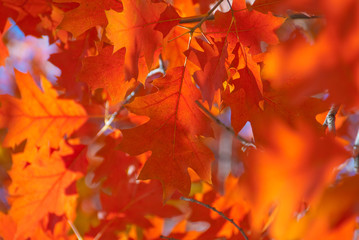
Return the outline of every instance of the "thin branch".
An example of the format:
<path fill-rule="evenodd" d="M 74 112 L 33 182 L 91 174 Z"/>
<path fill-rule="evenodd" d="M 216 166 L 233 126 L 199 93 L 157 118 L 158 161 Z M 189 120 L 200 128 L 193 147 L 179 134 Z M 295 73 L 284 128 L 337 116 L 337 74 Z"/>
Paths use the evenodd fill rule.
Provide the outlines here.
<path fill-rule="evenodd" d="M 358 130 L 354 144 L 353 149 L 353 155 L 354 159 L 355 169 L 358 174 L 359 170 L 359 128 Z"/>
<path fill-rule="evenodd" d="M 191 198 L 181 197 L 180 198 L 180 199 L 186 201 L 195 203 L 205 207 L 217 213 L 226 220 L 233 224 L 241 233 L 245 240 L 248 240 L 248 238 L 245 233 L 243 229 L 237 225 L 234 221 L 226 216 L 221 212 L 219 211 L 215 208 L 207 204 L 201 202 L 197 200 Z"/>
<path fill-rule="evenodd" d="M 78 240 L 83 240 L 83 239 L 80 234 L 75 225 L 69 220 L 67 220 L 68 223 L 75 234 Z"/>
<path fill-rule="evenodd" d="M 126 107 L 123 106 L 130 102 L 140 89 L 142 85 L 140 83 L 126 98 L 123 102 L 122 101 L 118 110 L 112 114 L 108 115 L 108 102 L 106 102 L 105 117 L 105 124 L 96 135 L 94 139 L 92 140 L 93 142 L 100 136 L 108 129 L 110 128 L 112 123 L 115 119 L 118 114 Z M 159 67 L 155 69 L 148 73 L 148 77 L 154 74 L 159 73 L 165 74 L 166 69 L 161 55 L 159 57 Z"/>
<path fill-rule="evenodd" d="M 125 105 L 131 101 L 132 99 L 140 89 L 141 87 L 140 83 L 126 98 L 121 104 L 120 108 L 117 111 L 110 115 L 110 116 L 106 121 L 105 119 L 105 124 L 96 135 L 94 139 L 92 140 L 94 141 L 100 136 L 108 129 L 110 128 L 110 126 L 115 119 L 118 114 L 125 108 L 124 105 Z"/>
<path fill-rule="evenodd" d="M 162 239 L 173 240 L 180 240 L 175 238 L 169 237 L 165 237 L 167 236 L 160 235 L 161 240 Z"/>
<path fill-rule="evenodd" d="M 226 129 L 227 131 L 231 133 L 246 147 L 252 147 L 256 149 L 257 148 L 255 144 L 246 140 L 246 139 L 239 135 L 235 133 L 235 131 L 230 127 L 226 125 L 219 119 L 215 116 L 206 108 L 197 100 L 195 101 L 199 108 L 209 117 L 213 120 L 219 125 Z"/>
<path fill-rule="evenodd" d="M 187 28 L 190 30 L 186 33 L 189 33 L 191 39 L 195 30 L 199 28 L 202 33 L 201 27 L 203 23 L 207 20 L 214 18 L 214 16 L 212 14 L 215 10 L 224 0 L 219 0 L 206 14 L 201 16 L 200 18 L 195 17 L 192 19 L 200 20 L 194 27 L 190 28 Z"/>
<path fill-rule="evenodd" d="M 334 135 L 336 134 L 335 121 L 336 115 L 341 105 L 333 104 L 330 109 L 323 124 L 324 129 L 328 128 L 329 132 L 330 133 Z"/>
<path fill-rule="evenodd" d="M 198 16 L 188 17 L 182 18 L 179 22 L 180 24 L 193 23 L 199 22 L 202 21 L 203 18 L 207 16 L 208 15 L 201 15 L 203 16 Z M 213 20 L 215 19 L 214 15 L 211 15 L 207 17 L 207 20 Z"/>
<path fill-rule="evenodd" d="M 209 19 L 212 14 L 215 10 L 223 1 L 224 0 L 220 0 L 212 7 L 213 8 L 209 10 L 206 15 L 194 28 L 195 29 L 201 27 L 201 26 L 203 23 L 204 22 Z"/>
<path fill-rule="evenodd" d="M 313 15 L 313 16 L 302 13 L 294 13 L 296 14 L 291 14 L 290 13 L 289 18 L 294 19 L 316 19 L 323 18 L 323 16 L 319 16 Z"/>

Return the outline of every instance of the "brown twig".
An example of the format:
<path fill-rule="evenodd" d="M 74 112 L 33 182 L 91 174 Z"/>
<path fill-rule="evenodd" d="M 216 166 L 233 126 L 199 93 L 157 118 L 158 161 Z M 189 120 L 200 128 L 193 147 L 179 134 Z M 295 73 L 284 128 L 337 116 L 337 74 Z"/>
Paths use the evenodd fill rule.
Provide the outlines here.
<path fill-rule="evenodd" d="M 336 115 L 341 105 L 333 104 L 330 109 L 323 124 L 324 129 L 328 128 L 329 132 L 334 135 L 336 134 L 335 121 Z"/>
<path fill-rule="evenodd" d="M 91 141 L 94 141 L 106 131 L 110 126 L 118 114 L 125 108 L 124 106 L 132 100 L 132 99 L 140 89 L 141 88 L 141 84 L 139 84 L 126 98 L 121 104 L 120 108 L 115 112 L 111 114 L 109 118 L 105 120 L 105 124 L 96 135 L 94 139 Z"/>
<path fill-rule="evenodd" d="M 313 16 L 302 13 L 296 13 L 294 14 L 290 14 L 289 17 L 291 19 L 316 19 L 323 18 L 323 16 L 319 16 L 313 15 Z"/>
<path fill-rule="evenodd" d="M 215 208 L 207 204 L 201 202 L 197 200 L 191 198 L 181 197 L 180 198 L 180 199 L 186 201 L 195 203 L 205 207 L 217 213 L 226 220 L 233 224 L 241 233 L 245 240 L 248 240 L 248 238 L 245 233 L 243 229 L 237 225 L 234 221 L 226 216 L 221 212 L 219 211 Z"/>
<path fill-rule="evenodd" d="M 239 135 L 235 133 L 235 131 L 230 127 L 225 124 L 219 119 L 215 116 L 206 108 L 197 100 L 195 101 L 199 108 L 209 117 L 213 120 L 219 125 L 226 129 L 227 131 L 231 133 L 246 147 L 252 147 L 256 149 L 257 148 L 255 144 L 246 140 L 246 139 Z"/>
<path fill-rule="evenodd" d="M 161 240 L 162 239 L 173 240 L 180 240 L 175 238 L 169 237 L 165 237 L 167 236 L 160 235 Z"/>
<path fill-rule="evenodd" d="M 203 18 L 207 16 L 208 15 L 203 15 L 199 16 L 187 17 L 181 19 L 179 22 L 180 24 L 193 23 L 200 22 Z M 215 19 L 214 15 L 211 15 L 207 17 L 207 20 L 213 20 Z"/>
<path fill-rule="evenodd" d="M 115 112 L 110 115 L 108 114 L 107 109 L 108 109 L 106 106 L 106 111 L 105 115 L 110 117 L 105 119 L 105 124 L 96 135 L 94 139 L 92 140 L 93 142 L 107 130 L 115 119 L 118 114 L 123 110 L 124 110 L 126 104 L 128 104 L 141 88 L 142 85 L 140 83 L 126 98 L 123 102 L 121 102 L 119 109 Z M 160 72 L 160 73 L 165 74 L 166 69 L 161 55 L 159 57 L 159 67 L 153 70 L 149 73 L 147 77 Z"/>
<path fill-rule="evenodd" d="M 205 15 L 201 15 L 198 19 L 198 16 L 191 18 L 194 19 L 199 20 L 199 22 L 194 26 L 190 28 L 182 26 L 183 27 L 189 30 L 185 33 L 178 36 L 173 39 L 169 40 L 170 41 L 189 33 L 190 37 L 190 42 L 193 35 L 196 29 L 200 28 L 200 31 L 204 37 L 205 38 L 206 38 L 204 35 L 201 27 L 204 22 L 210 19 L 214 18 L 214 16 L 212 14 L 215 10 L 224 0 L 219 0 Z M 188 21 L 189 21 L 189 19 L 185 20 Z M 180 22 L 181 24 L 181 19 Z"/>

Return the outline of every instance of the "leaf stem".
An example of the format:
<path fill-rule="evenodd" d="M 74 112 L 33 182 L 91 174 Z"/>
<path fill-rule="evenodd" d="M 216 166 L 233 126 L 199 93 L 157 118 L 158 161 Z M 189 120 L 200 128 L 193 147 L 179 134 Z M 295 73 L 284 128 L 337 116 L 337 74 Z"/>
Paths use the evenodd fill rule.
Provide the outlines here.
<path fill-rule="evenodd" d="M 243 229 L 236 224 L 233 220 L 229 218 L 221 212 L 215 208 L 207 204 L 201 202 L 197 200 L 191 198 L 181 197 L 180 198 L 180 199 L 186 201 L 195 203 L 205 207 L 217 213 L 226 220 L 233 224 L 241 233 L 245 240 L 248 240 L 248 238 L 245 233 Z"/>
<path fill-rule="evenodd" d="M 255 144 L 246 140 L 246 139 L 239 135 L 235 133 L 235 131 L 230 127 L 226 125 L 219 119 L 215 116 L 206 108 L 197 100 L 195 102 L 202 111 L 219 125 L 226 129 L 227 131 L 231 133 L 246 147 L 252 147 L 256 149 L 257 148 Z"/>

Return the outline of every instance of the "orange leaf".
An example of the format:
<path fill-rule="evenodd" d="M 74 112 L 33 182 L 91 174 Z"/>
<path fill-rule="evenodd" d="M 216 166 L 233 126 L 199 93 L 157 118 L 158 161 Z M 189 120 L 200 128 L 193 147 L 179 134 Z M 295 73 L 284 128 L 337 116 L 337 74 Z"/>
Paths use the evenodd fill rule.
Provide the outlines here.
<path fill-rule="evenodd" d="M 232 17 L 232 13 L 231 11 L 224 13 L 217 11 L 215 14 L 215 22 L 210 21 L 206 22 L 207 29 L 206 33 L 215 37 L 226 37 L 228 31 L 229 31 L 228 40 L 231 45 L 235 45 L 239 41 L 244 45 L 250 47 L 250 52 L 253 54 L 261 53 L 260 42 L 263 41 L 269 44 L 274 44 L 278 43 L 278 39 L 274 31 L 276 29 L 284 22 L 283 18 L 273 16 L 271 13 L 265 14 L 254 10 L 250 11 L 247 10 L 245 0 L 238 0 L 233 2 L 234 18 L 235 20 L 231 26 Z"/>
<path fill-rule="evenodd" d="M 241 78 L 232 79 L 229 83 L 234 85 L 235 88 L 232 92 L 228 87 L 222 95 L 224 103 L 231 107 L 231 122 L 233 127 L 236 132 L 238 132 L 243 128 L 247 121 L 249 121 L 254 118 L 255 118 L 257 113 L 260 112 L 260 102 L 263 98 L 262 96 L 263 92 L 263 88 L 261 79 L 260 74 L 260 68 L 258 64 L 254 61 L 252 56 L 247 53 L 245 57 L 241 56 L 242 60 L 244 59 L 245 64 L 244 66 L 240 63 L 238 67 L 239 68 L 238 72 Z"/>
<path fill-rule="evenodd" d="M 16 223 L 11 216 L 7 215 L 3 214 L 5 213 L 0 212 L 0 236 L 5 240 L 11 240 L 15 239 L 16 231 L 17 227 Z"/>
<path fill-rule="evenodd" d="M 109 94 L 113 102 L 117 103 L 123 100 L 127 91 L 134 85 L 134 81 L 125 81 L 124 76 L 124 72 L 123 68 L 125 59 L 125 48 L 120 49 L 120 50 L 113 54 L 113 46 L 108 46 L 99 51 L 99 56 L 92 56 L 84 59 L 82 69 L 79 77 L 80 81 L 87 82 L 89 86 L 93 89 L 102 88 L 106 90 Z"/>
<path fill-rule="evenodd" d="M 128 110 L 136 114 L 149 116 L 150 120 L 146 123 L 135 128 L 122 130 L 125 139 L 119 146 L 125 151 L 133 155 L 139 154 L 148 151 L 152 151 L 152 155 L 143 168 L 139 177 L 141 179 L 156 179 L 160 180 L 164 187 L 164 195 L 165 199 L 169 198 L 176 188 L 185 195 L 189 194 L 191 183 L 187 168 L 191 168 L 202 178 L 207 181 L 210 181 L 210 164 L 213 159 L 213 155 L 209 149 L 200 141 L 199 135 L 212 136 L 212 130 L 209 125 L 209 121 L 205 116 L 198 108 L 194 101 L 200 98 L 200 94 L 198 90 L 191 81 L 190 77 L 183 67 L 168 70 L 166 76 L 154 81 L 154 86 L 158 88 L 158 92 L 142 97 L 137 98 L 131 104 L 127 105 Z"/>
<path fill-rule="evenodd" d="M 3 146 L 8 147 L 13 147 L 17 144 L 20 144 L 23 140 L 27 139 L 27 147 L 40 146 L 50 144 L 50 147 L 57 148 L 61 139 L 65 134 L 69 136 L 87 120 L 87 115 L 83 107 L 72 100 L 66 100 L 58 99 L 56 91 L 52 89 L 51 85 L 46 79 L 42 79 L 43 92 L 37 87 L 30 75 L 16 72 L 16 82 L 21 93 L 22 99 L 18 99 L 8 95 L 0 95 L 0 127 L 4 127 L 8 128 L 8 132 L 3 142 Z"/>
<path fill-rule="evenodd" d="M 253 154 L 251 159 L 247 162 L 247 176 L 250 180 L 245 184 L 252 203 L 253 225 L 253 231 L 261 231 L 267 218 L 274 213 L 274 218 L 270 227 L 271 237 L 278 239 L 289 239 L 284 237 L 289 229 L 290 222 L 295 220 L 302 203 L 310 204 L 316 201 L 326 187 L 332 182 L 335 175 L 334 169 L 345 161 L 348 155 L 342 146 L 331 138 L 320 138 L 319 132 L 314 128 L 301 122 L 298 126 L 294 128 L 286 125 L 275 119 L 274 122 L 267 119 L 266 126 L 267 131 L 263 134 L 268 141 L 268 145 L 265 151 L 258 151 Z"/>
<path fill-rule="evenodd" d="M 82 145 L 72 146 L 72 153 L 65 152 L 64 148 L 70 146 L 61 146 L 59 151 L 51 152 L 48 146 L 42 146 L 39 150 L 31 151 L 29 150 L 19 154 L 13 155 L 13 166 L 9 173 L 12 180 L 9 190 L 9 200 L 11 207 L 9 214 L 17 223 L 17 236 L 29 237 L 36 229 L 39 225 L 40 221 L 50 213 L 58 215 L 66 214 L 69 219 L 73 218 L 72 214 L 76 207 L 75 203 L 77 195 L 71 192 L 70 185 L 82 176 L 87 167 L 86 148 Z"/>
<path fill-rule="evenodd" d="M 180 20 L 180 17 L 173 6 L 172 5 L 168 5 L 165 10 L 161 13 L 159 20 L 154 29 L 159 31 L 162 33 L 163 37 L 166 37 L 170 30 L 178 24 Z"/>
<path fill-rule="evenodd" d="M 207 55 L 205 59 L 199 57 L 199 61 L 202 60 L 204 61 L 199 63 L 203 69 L 194 73 L 193 77 L 196 82 L 199 86 L 202 92 L 203 100 L 207 101 L 211 108 L 215 94 L 218 89 L 223 89 L 223 81 L 227 80 L 227 72 L 225 67 L 225 61 L 227 57 L 227 44 L 223 42 L 216 42 L 212 45 L 202 41 L 197 40 L 200 45 L 204 50 L 203 54 Z M 199 51 L 194 49 L 193 51 Z"/>
<path fill-rule="evenodd" d="M 352 177 L 347 177 L 343 179 L 337 184 L 326 189 L 320 200 L 315 204 L 305 216 L 298 221 L 294 222 L 292 226 L 290 238 L 294 238 L 299 239 L 306 235 L 306 239 L 353 239 L 354 230 L 357 221 L 355 220 L 358 213 L 358 207 L 359 193 L 358 188 L 359 178 L 357 175 Z"/>
<path fill-rule="evenodd" d="M 162 34 L 154 29 L 155 25 L 159 19 L 161 14 L 166 8 L 166 4 L 162 2 L 154 3 L 150 0 L 124 0 L 123 2 L 124 12 L 119 13 L 113 10 L 106 11 L 106 15 L 109 23 L 106 29 L 107 37 L 111 40 L 114 45 L 114 52 L 124 47 L 126 48 L 125 65 L 125 79 L 129 80 L 133 78 L 137 79 L 138 73 L 138 60 L 143 53 L 146 61 L 147 68 L 151 68 L 156 50 L 160 47 L 162 39 Z"/>
<path fill-rule="evenodd" d="M 106 232 L 125 230 L 129 224 L 135 224 L 143 228 L 150 228 L 151 225 L 147 216 L 152 216 L 171 217 L 180 214 L 179 210 L 170 205 L 163 205 L 162 201 L 162 190 L 159 182 L 152 181 L 148 182 L 136 181 L 136 178 L 140 164 L 140 160 L 114 148 L 122 140 L 113 138 L 114 134 L 106 138 L 106 145 L 102 148 L 98 154 L 104 158 L 103 162 L 95 171 L 95 176 L 94 181 L 102 180 L 102 189 L 106 189 L 100 193 L 100 198 L 103 209 L 107 214 L 106 219 L 96 228 L 100 231 L 105 225 L 111 225 L 111 227 L 106 227 Z"/>
<path fill-rule="evenodd" d="M 78 36 L 89 29 L 98 25 L 103 26 L 107 24 L 107 18 L 106 20 L 105 10 L 114 9 L 117 11 L 122 11 L 122 6 L 121 2 L 114 0 L 54 0 L 58 3 L 63 3 L 76 2 L 80 4 L 80 6 L 76 8 L 65 13 L 64 17 L 58 28 L 66 30 L 72 33 L 74 37 Z"/>

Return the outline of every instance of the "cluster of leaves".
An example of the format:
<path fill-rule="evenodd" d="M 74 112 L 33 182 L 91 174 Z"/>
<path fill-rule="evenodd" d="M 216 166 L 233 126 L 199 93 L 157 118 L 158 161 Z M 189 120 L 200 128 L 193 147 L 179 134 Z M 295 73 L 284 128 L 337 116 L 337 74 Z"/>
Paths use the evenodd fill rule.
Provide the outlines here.
<path fill-rule="evenodd" d="M 1 172 L 0 236 L 4 239 L 273 239 L 352 239 L 357 229 L 359 193 L 359 179 L 351 165 L 357 156 L 355 137 L 357 129 L 359 96 L 359 2 L 355 0 L 257 0 L 251 4 L 243 0 L 223 1 L 203 0 L 0 0 L 0 79 L 8 88 L 1 88 L 0 102 Z M 14 27 L 20 28 L 26 36 L 27 45 L 45 38 L 58 49 L 45 54 L 36 48 L 32 57 L 26 60 L 26 70 L 13 62 L 14 57 L 25 53 L 14 49 Z M 54 81 L 48 76 L 55 65 L 61 72 Z M 207 207 L 197 204 L 193 198 L 203 202 Z M 193 202 L 180 196 L 191 197 Z"/>

